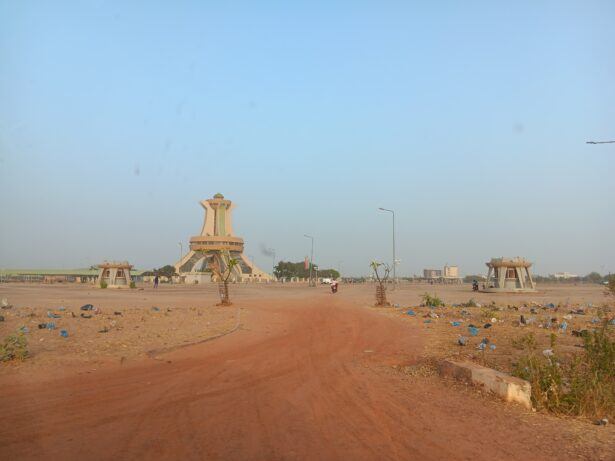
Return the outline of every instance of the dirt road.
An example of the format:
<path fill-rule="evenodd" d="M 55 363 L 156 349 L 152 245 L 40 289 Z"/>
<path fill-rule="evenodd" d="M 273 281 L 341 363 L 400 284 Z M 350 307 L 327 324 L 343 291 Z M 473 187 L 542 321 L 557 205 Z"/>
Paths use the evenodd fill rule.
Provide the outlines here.
<path fill-rule="evenodd" d="M 242 328 L 226 337 L 132 364 L 85 368 L 37 380 L 1 378 L 0 459 L 116 460 L 121 459 L 212 459 L 237 460 L 316 459 L 320 460 L 403 459 L 613 459 L 614 450 L 606 442 L 580 435 L 570 426 L 563 429 L 555 418 L 535 414 L 444 382 L 436 377 L 409 377 L 393 370 L 392 365 L 413 363 L 421 352 L 424 343 L 420 331 L 336 296 L 319 293 L 306 300 L 242 301 Z"/>

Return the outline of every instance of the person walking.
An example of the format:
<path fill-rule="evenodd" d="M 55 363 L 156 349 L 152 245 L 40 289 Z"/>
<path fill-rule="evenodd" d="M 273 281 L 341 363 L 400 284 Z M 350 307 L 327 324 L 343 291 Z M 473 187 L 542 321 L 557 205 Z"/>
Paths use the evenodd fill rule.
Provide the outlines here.
<path fill-rule="evenodd" d="M 157 274 L 156 274 L 154 278 L 154 289 L 157 289 L 158 288 L 159 278 Z"/>

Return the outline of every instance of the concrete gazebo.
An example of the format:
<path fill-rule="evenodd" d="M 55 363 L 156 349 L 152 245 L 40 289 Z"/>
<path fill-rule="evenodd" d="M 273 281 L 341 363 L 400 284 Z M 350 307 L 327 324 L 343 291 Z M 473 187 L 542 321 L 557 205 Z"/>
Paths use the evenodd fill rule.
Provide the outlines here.
<path fill-rule="evenodd" d="M 130 270 L 134 267 L 127 262 L 108 262 L 106 261 L 98 265 L 99 271 L 98 282 L 100 286 L 104 282 L 110 288 L 126 288 L 130 287 L 131 279 Z"/>
<path fill-rule="evenodd" d="M 487 280 L 483 286 L 482 292 L 505 292 L 509 293 L 522 292 L 536 292 L 535 284 L 531 276 L 529 268 L 533 264 L 523 258 L 492 258 L 491 261 L 486 263 L 488 270 Z"/>

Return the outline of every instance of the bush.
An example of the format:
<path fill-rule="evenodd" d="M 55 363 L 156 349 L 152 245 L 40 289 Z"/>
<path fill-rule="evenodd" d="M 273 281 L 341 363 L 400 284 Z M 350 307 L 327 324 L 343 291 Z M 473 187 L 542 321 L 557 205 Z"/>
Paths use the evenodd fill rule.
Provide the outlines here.
<path fill-rule="evenodd" d="M 567 363 L 560 359 L 555 352 L 555 334 L 551 334 L 551 347 L 554 351 L 554 355 L 547 357 L 536 353 L 536 341 L 531 333 L 513 342 L 513 346 L 527 351 L 514 366 L 512 374 L 528 381 L 532 386 L 532 401 L 537 408 L 543 408 L 555 413 L 580 416 L 611 418 L 615 416 L 615 341 L 606 321 L 602 326 L 585 336 L 583 353 L 575 357 Z"/>
<path fill-rule="evenodd" d="M 444 306 L 444 304 L 442 300 L 434 294 L 434 296 L 433 297 L 427 293 L 422 294 L 423 305 L 431 307 L 437 307 Z"/>
<path fill-rule="evenodd" d="M 107 284 L 105 281 L 101 281 L 100 284 L 100 288 L 102 289 L 106 289 L 108 285 Z"/>
<path fill-rule="evenodd" d="M 5 362 L 15 360 L 24 360 L 28 356 L 27 339 L 23 333 L 16 333 L 5 338 L 0 346 L 0 362 Z"/>
<path fill-rule="evenodd" d="M 131 281 L 129 286 L 130 286 L 131 289 L 135 289 L 136 287 L 136 283 L 133 281 Z"/>

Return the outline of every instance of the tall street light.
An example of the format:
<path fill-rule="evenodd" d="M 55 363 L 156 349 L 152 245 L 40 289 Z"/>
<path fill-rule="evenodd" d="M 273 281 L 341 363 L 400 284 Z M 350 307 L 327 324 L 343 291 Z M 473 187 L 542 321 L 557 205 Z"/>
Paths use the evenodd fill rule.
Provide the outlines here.
<path fill-rule="evenodd" d="M 306 234 L 304 234 L 304 237 L 311 239 L 311 254 L 310 258 L 309 279 L 309 286 L 316 286 L 313 282 L 313 277 L 312 273 L 313 269 L 313 263 L 314 243 L 314 237 Z"/>
<path fill-rule="evenodd" d="M 392 215 L 392 236 L 393 258 L 393 278 L 395 282 L 397 282 L 396 273 L 396 262 L 395 241 L 395 212 L 392 210 L 379 207 L 378 210 L 386 212 L 390 212 Z"/>
<path fill-rule="evenodd" d="M 276 253 L 275 249 L 271 249 L 269 250 L 272 254 L 272 274 L 273 274 L 275 278 L 275 276 L 274 271 L 275 273 L 275 267 Z"/>

